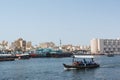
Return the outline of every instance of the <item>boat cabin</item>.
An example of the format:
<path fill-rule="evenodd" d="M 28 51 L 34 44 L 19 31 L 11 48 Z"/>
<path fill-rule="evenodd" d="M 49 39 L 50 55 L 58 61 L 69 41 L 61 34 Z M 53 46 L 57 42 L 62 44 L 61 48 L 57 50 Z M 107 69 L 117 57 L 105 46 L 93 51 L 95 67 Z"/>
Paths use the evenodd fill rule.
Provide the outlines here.
<path fill-rule="evenodd" d="M 94 56 L 89 55 L 85 55 L 84 57 L 84 55 L 78 56 L 79 55 L 74 55 L 73 58 L 72 65 L 87 65 L 96 64 L 94 60 Z"/>

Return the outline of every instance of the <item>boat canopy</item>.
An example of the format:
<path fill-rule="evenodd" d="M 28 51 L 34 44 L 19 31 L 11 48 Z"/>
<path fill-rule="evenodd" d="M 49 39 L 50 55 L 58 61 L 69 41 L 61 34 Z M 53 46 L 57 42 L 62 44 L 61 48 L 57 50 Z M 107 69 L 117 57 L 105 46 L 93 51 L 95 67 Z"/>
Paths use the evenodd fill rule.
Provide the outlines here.
<path fill-rule="evenodd" d="M 0 58 L 2 56 L 12 56 L 12 54 L 0 54 Z"/>
<path fill-rule="evenodd" d="M 90 55 L 74 55 L 74 58 L 94 58 L 94 56 Z"/>

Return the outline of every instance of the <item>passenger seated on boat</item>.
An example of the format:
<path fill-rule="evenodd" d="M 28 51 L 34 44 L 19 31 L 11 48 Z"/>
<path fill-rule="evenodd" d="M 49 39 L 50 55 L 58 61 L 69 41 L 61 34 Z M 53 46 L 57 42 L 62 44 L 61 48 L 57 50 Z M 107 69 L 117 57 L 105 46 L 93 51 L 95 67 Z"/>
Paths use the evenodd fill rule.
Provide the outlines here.
<path fill-rule="evenodd" d="M 84 58 L 83 61 L 83 63 L 86 64 L 88 64 L 88 60 L 87 62 Z"/>
<path fill-rule="evenodd" d="M 80 61 L 80 64 L 83 64 L 83 61 Z"/>
<path fill-rule="evenodd" d="M 87 62 L 84 58 L 83 60 L 86 65 Z"/>
<path fill-rule="evenodd" d="M 83 66 L 84 64 L 83 60 L 82 62 L 81 60 L 79 63 L 80 66 Z"/>
<path fill-rule="evenodd" d="M 80 65 L 80 62 L 76 61 L 72 64 L 76 66 Z"/>
<path fill-rule="evenodd" d="M 77 65 L 77 61 L 76 61 L 72 63 L 74 64 L 72 65 Z"/>
<path fill-rule="evenodd" d="M 93 61 L 90 61 L 89 65 L 90 64 L 97 64 Z"/>

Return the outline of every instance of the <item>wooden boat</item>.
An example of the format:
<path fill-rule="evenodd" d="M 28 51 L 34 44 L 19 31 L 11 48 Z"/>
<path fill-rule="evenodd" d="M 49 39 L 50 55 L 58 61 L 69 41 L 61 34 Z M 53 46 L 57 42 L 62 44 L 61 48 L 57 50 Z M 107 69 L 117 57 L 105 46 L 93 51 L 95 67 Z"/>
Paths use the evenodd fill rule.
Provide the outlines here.
<path fill-rule="evenodd" d="M 11 54 L 0 54 L 0 61 L 14 61 L 15 60 L 15 56 Z"/>
<path fill-rule="evenodd" d="M 14 61 L 16 59 L 14 58 L 0 58 L 0 61 Z"/>
<path fill-rule="evenodd" d="M 71 65 L 65 64 L 63 64 L 64 68 L 67 69 L 82 69 L 91 68 L 89 69 L 93 68 L 96 68 L 100 66 L 100 65 L 93 60 L 94 58 L 94 56 L 88 55 L 74 55 L 73 58 L 72 64 Z M 82 60 L 83 61 L 74 60 L 77 58 L 81 58 Z M 87 58 L 87 62 L 86 60 Z M 90 61 L 90 59 L 91 59 L 91 60 Z M 89 61 L 88 62 L 88 60 L 89 60 Z"/>

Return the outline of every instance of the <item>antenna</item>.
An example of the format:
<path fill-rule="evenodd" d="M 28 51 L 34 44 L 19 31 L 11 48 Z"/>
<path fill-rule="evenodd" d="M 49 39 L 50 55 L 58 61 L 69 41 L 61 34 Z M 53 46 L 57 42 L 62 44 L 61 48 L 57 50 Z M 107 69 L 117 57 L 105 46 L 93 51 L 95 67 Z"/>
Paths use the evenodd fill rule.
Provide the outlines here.
<path fill-rule="evenodd" d="M 60 48 L 61 46 L 62 42 L 61 44 L 61 38 L 60 41 Z"/>
<path fill-rule="evenodd" d="M 59 49 L 62 49 L 61 44 L 62 46 L 61 38 L 60 40 L 60 44 Z"/>

